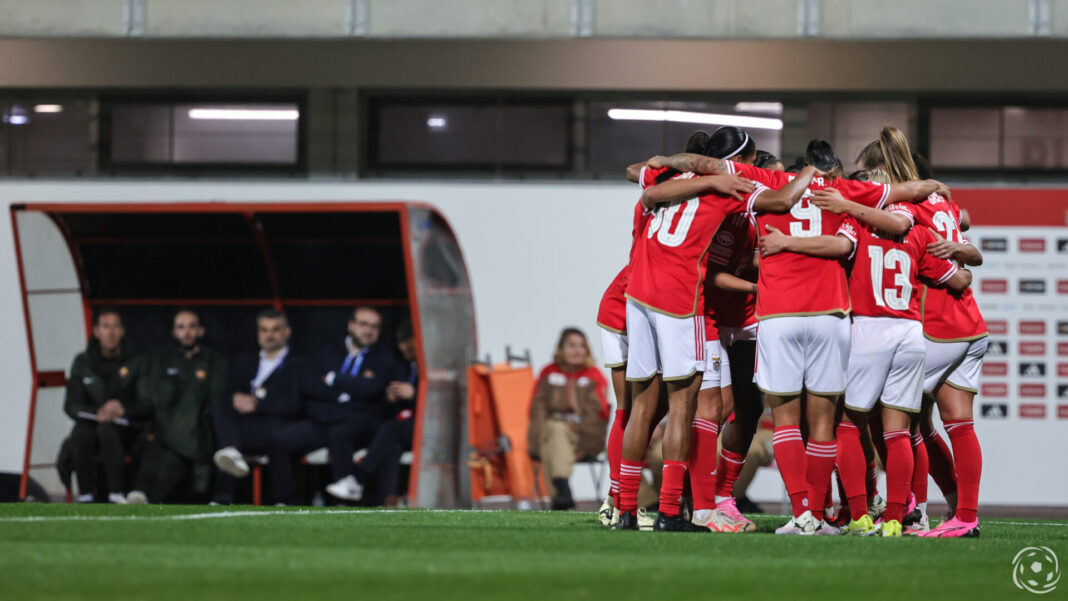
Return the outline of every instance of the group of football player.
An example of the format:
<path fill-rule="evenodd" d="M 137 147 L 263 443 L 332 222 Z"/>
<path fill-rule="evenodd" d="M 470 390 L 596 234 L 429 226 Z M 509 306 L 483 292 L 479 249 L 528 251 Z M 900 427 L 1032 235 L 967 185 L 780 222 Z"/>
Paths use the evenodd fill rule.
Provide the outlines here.
<path fill-rule="evenodd" d="M 643 189 L 634 213 L 630 260 L 606 290 L 598 311 L 606 367 L 610 368 L 618 405 L 608 440 L 611 491 L 599 513 L 602 523 L 615 529 L 742 533 L 758 530 L 738 509 L 732 492 L 766 403 L 772 413 L 774 456 L 792 506 L 792 517 L 776 534 L 950 537 L 978 536 L 977 502 L 982 456 L 973 426 L 972 407 L 986 345 L 986 328 L 971 292 L 969 266 L 981 265 L 982 255 L 961 234 L 969 225 L 946 186 L 931 178 L 929 163 L 911 152 L 905 135 L 889 126 L 858 156 L 858 170 L 848 175 L 828 142 L 813 139 L 804 156 L 787 169 L 740 128 L 724 126 L 713 133 L 694 132 L 684 153 L 631 165 L 626 176 Z M 651 429 L 664 420 L 662 481 L 656 520 L 636 504 Z M 928 473 L 944 493 L 952 514 L 932 529 L 927 514 Z M 876 455 L 886 471 L 885 500 L 876 490 Z M 937 406 L 953 451 L 932 425 L 932 410 Z M 834 471 L 842 506 L 836 515 L 831 503 Z"/>

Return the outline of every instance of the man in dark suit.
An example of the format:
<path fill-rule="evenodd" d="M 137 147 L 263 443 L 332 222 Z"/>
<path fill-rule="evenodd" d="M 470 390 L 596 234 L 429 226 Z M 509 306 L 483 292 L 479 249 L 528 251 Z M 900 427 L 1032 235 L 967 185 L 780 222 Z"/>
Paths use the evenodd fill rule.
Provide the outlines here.
<path fill-rule="evenodd" d="M 304 368 L 300 360 L 290 355 L 288 344 L 291 333 L 287 318 L 282 312 L 271 309 L 263 311 L 257 316 L 257 333 L 260 350 L 258 354 L 249 353 L 238 355 L 233 362 L 227 393 L 221 402 L 213 404 L 212 414 L 218 449 L 214 455 L 214 463 L 219 470 L 214 501 L 221 504 L 232 503 L 236 480 L 249 474 L 249 466 L 243 457 L 247 454 L 266 454 L 275 503 L 288 503 L 293 493 L 292 470 L 287 457 L 275 442 L 275 435 L 284 425 L 293 421 L 300 414 L 299 380 Z"/>
<path fill-rule="evenodd" d="M 400 459 L 404 452 L 412 448 L 419 375 L 415 342 L 411 322 L 405 320 L 397 327 L 396 336 L 399 357 L 393 377 L 386 389 L 386 403 L 382 422 L 367 449 L 367 453 L 346 478 L 352 478 L 360 492 L 372 477 L 377 484 L 377 505 L 397 506 L 400 502 L 399 489 Z M 352 483 L 344 480 L 328 485 L 327 489 L 333 496 L 341 496 Z"/>
<path fill-rule="evenodd" d="M 372 307 L 360 307 L 355 309 L 348 323 L 348 336 L 322 348 L 309 362 L 302 391 L 307 419 L 286 428 L 278 436 L 279 444 L 292 454 L 303 453 L 324 446 L 328 447 L 331 460 L 333 480 L 341 480 L 352 473 L 354 451 L 371 441 L 383 416 L 386 388 L 396 369 L 392 351 L 377 346 L 382 322 L 381 314 Z M 339 498 L 358 501 L 360 494 L 350 495 Z"/>

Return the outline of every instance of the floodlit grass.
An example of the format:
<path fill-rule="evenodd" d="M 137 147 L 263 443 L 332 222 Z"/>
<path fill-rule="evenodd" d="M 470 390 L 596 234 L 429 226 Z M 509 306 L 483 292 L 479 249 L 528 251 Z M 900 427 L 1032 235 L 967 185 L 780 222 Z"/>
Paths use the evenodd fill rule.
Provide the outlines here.
<path fill-rule="evenodd" d="M 948 540 L 779 537 L 763 532 L 750 535 L 708 535 L 614 532 L 603 529 L 591 513 L 394 511 L 239 507 L 34 505 L 0 505 L 0 599 L 245 600 L 511 599 L 682 600 L 782 599 L 858 600 L 1030 598 L 1011 583 L 1011 560 L 1022 547 L 1044 544 L 1068 560 L 1068 520 L 983 520 L 983 538 Z M 757 516 L 762 531 L 782 524 L 783 518 Z M 1068 582 L 1048 598 L 1065 598 Z"/>

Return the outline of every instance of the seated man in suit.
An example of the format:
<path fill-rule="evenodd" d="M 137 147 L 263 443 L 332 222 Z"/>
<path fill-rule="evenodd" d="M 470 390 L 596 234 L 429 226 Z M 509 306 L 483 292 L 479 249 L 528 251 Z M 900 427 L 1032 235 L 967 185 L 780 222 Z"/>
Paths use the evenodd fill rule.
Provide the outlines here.
<path fill-rule="evenodd" d="M 292 470 L 288 458 L 275 442 L 275 433 L 300 414 L 300 401 L 298 392 L 299 376 L 304 368 L 301 361 L 291 356 L 288 345 L 291 332 L 286 316 L 279 311 L 268 309 L 257 315 L 257 333 L 260 350 L 258 354 L 248 353 L 238 355 L 234 360 L 227 392 L 222 401 L 212 405 L 213 424 L 219 449 L 214 455 L 214 462 L 220 471 L 216 480 L 215 503 L 226 504 L 232 502 L 237 479 L 247 476 L 250 468 L 244 458 L 245 454 L 266 454 L 275 503 L 288 503 L 293 493 Z"/>
<path fill-rule="evenodd" d="M 386 389 L 386 404 L 382 422 L 371 443 L 367 448 L 367 453 L 349 474 L 342 479 L 327 486 L 327 492 L 336 497 L 359 501 L 368 479 L 374 477 L 377 484 L 377 505 L 396 506 L 401 502 L 398 493 L 401 455 L 412 447 L 419 374 L 414 336 L 411 321 L 404 321 L 396 329 L 397 350 L 400 356 L 392 379 Z M 359 491 L 358 495 L 347 496 L 350 491 Z"/>
<path fill-rule="evenodd" d="M 324 446 L 328 447 L 331 460 L 333 481 L 341 480 L 352 473 L 354 451 L 371 441 L 382 419 L 387 385 L 394 376 L 395 366 L 392 349 L 382 349 L 377 345 L 382 321 L 380 313 L 372 307 L 360 307 L 355 309 L 348 323 L 347 336 L 321 349 L 309 362 L 302 391 L 307 419 L 288 427 L 277 435 L 280 443 L 290 454 L 299 454 Z M 358 501 L 360 494 L 349 492 L 341 499 Z"/>

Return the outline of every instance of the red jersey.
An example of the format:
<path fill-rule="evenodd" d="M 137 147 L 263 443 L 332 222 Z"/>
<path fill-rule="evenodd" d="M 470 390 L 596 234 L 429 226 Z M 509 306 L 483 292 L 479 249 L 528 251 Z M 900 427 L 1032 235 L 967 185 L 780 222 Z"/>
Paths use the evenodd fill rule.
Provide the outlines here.
<path fill-rule="evenodd" d="M 660 205 L 650 212 L 651 217 L 644 231 L 639 233 L 635 240 L 635 248 L 627 290 L 627 297 L 650 308 L 674 317 L 691 317 L 704 309 L 703 291 L 707 267 L 706 254 L 713 235 L 726 215 L 749 210 L 753 201 L 764 187 L 759 187 L 744 201 L 713 195 L 707 195 L 685 201 Z"/>
<path fill-rule="evenodd" d="M 633 219 L 632 236 L 632 243 L 627 263 L 611 282 L 603 295 L 598 309 L 597 324 L 604 329 L 621 334 L 626 333 L 626 301 L 625 294 L 627 287 L 630 263 L 633 257 L 637 232 L 643 229 L 648 218 L 641 203 L 637 202 L 635 207 Z M 643 190 L 653 185 L 668 171 L 664 168 L 654 169 L 643 167 L 639 176 L 639 185 Z"/>
<path fill-rule="evenodd" d="M 958 295 L 942 288 L 924 287 L 921 309 L 925 337 L 938 342 L 964 341 L 977 339 L 987 335 L 987 329 L 970 287 Z M 937 194 L 933 194 L 921 203 L 893 207 L 896 212 L 907 215 L 918 225 L 935 230 L 944 238 L 960 244 L 969 244 L 960 229 L 960 210 L 956 203 Z"/>
<path fill-rule="evenodd" d="M 708 254 L 708 271 L 705 288 L 706 336 L 708 340 L 718 340 L 718 327 L 744 327 L 755 323 L 756 295 L 726 291 L 715 287 L 713 282 L 715 273 L 726 272 L 741 278 L 753 271 L 752 266 L 753 253 L 757 242 L 755 229 L 750 222 L 748 214 L 739 212 L 729 216 L 724 220 L 714 236 Z"/>
<path fill-rule="evenodd" d="M 849 292 L 844 269 L 841 261 L 788 252 L 783 252 L 761 260 L 756 311 L 757 319 L 787 316 L 833 314 L 847 315 L 850 310 Z M 809 192 L 833 186 L 847 198 L 863 205 L 881 208 L 889 197 L 889 185 L 833 178 L 814 177 L 804 197 L 786 214 L 757 214 L 754 219 L 758 235 L 764 235 L 767 224 L 777 228 L 785 235 L 807 237 L 836 234 L 844 216 L 823 211 L 808 202 Z M 751 166 L 728 162 L 732 172 L 775 189 L 781 188 L 794 178 L 795 174 L 771 171 Z"/>
<path fill-rule="evenodd" d="M 855 315 L 899 318 L 921 321 L 920 297 L 922 292 L 921 278 L 936 284 L 942 284 L 956 273 L 958 268 L 953 262 L 933 257 L 926 250 L 928 244 L 935 241 L 935 237 L 925 228 L 913 228 L 902 238 L 882 238 L 871 228 L 847 216 L 837 232 L 854 243 L 853 256 L 854 262 L 849 281 L 852 310 Z"/>

